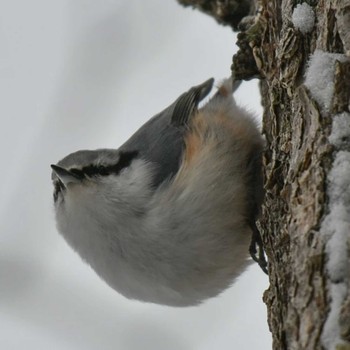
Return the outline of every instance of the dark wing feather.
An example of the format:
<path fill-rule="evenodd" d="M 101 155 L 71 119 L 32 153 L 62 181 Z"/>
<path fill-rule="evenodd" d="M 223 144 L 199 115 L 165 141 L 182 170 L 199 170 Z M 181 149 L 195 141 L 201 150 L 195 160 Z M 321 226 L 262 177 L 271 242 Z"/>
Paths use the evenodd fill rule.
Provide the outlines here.
<path fill-rule="evenodd" d="M 184 138 L 188 129 L 185 127 L 188 123 L 198 107 L 198 103 L 210 92 L 213 84 L 213 79 L 210 79 L 202 84 L 192 88 L 187 92 L 183 94 L 171 105 L 163 111 L 149 120 L 126 142 L 120 147 L 120 151 L 128 152 L 133 151 L 138 151 L 138 157 L 146 160 L 154 164 L 155 168 L 155 172 L 152 185 L 156 188 L 163 182 L 176 174 L 179 168 L 184 148 Z"/>
<path fill-rule="evenodd" d="M 212 87 L 214 79 L 212 78 L 199 85 L 191 88 L 189 91 L 183 94 L 176 100 L 175 105 L 174 111 L 171 119 L 171 123 L 176 126 L 186 126 L 196 111 L 198 106 L 199 102 L 208 95 Z"/>

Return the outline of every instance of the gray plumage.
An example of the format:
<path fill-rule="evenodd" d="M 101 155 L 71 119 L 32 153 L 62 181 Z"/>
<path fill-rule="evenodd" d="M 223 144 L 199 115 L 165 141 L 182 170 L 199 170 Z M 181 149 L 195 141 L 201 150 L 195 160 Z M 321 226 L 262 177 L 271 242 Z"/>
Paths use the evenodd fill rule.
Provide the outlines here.
<path fill-rule="evenodd" d="M 64 158 L 53 169 L 55 207 L 58 230 L 83 259 L 113 288 L 127 297 L 145 301 L 176 306 L 194 305 L 223 291 L 248 264 L 247 253 L 251 235 L 256 238 L 250 248 L 252 253 L 257 242 L 261 257 L 255 257 L 264 268 L 263 253 L 259 234 L 255 225 L 262 199 L 261 154 L 263 146 L 263 140 L 251 115 L 236 105 L 232 97 L 232 85 L 229 80 L 220 86 L 215 96 L 202 108 L 198 110 L 198 104 L 210 91 L 213 83 L 211 79 L 194 87 L 179 97 L 173 104 L 146 123 L 123 145 L 117 150 L 78 151 Z"/>
<path fill-rule="evenodd" d="M 140 157 L 154 165 L 153 186 L 158 187 L 164 180 L 169 179 L 177 172 L 179 168 L 184 147 L 184 138 L 188 129 L 187 127 L 188 119 L 193 116 L 200 101 L 208 95 L 213 85 L 213 79 L 209 79 L 201 85 L 194 87 L 187 92 L 183 94 L 172 104 L 147 122 L 118 149 L 122 151 L 139 150 Z"/>

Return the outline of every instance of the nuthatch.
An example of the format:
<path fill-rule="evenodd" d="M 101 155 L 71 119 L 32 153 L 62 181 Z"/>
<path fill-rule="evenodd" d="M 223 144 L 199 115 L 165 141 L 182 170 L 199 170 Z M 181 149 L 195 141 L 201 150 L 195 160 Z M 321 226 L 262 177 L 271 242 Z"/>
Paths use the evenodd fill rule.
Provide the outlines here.
<path fill-rule="evenodd" d="M 191 88 L 166 109 L 152 118 L 118 149 L 83 150 L 70 154 L 53 166 L 54 201 L 58 230 L 78 254 L 113 288 L 128 298 L 174 306 L 186 306 L 198 304 L 206 299 L 217 295 L 230 285 L 233 281 L 248 265 L 247 252 L 251 236 L 250 253 L 265 271 L 266 262 L 259 232 L 255 224 L 263 197 L 261 166 L 261 156 L 264 142 L 251 115 L 236 104 L 232 96 L 233 89 L 231 80 L 225 81 L 207 104 L 198 109 L 199 102 L 209 94 L 213 84 L 212 78 L 202 84 Z"/>

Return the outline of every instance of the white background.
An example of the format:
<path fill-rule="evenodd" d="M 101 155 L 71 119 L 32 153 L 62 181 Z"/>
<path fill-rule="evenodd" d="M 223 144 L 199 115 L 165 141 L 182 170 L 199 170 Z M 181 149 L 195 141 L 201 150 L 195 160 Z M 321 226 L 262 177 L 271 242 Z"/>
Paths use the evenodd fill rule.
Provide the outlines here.
<path fill-rule="evenodd" d="M 66 244 L 55 228 L 49 165 L 75 150 L 85 148 L 118 147 L 147 119 L 167 106 L 182 92 L 212 76 L 219 79 L 229 76 L 232 55 L 235 50 L 235 36 L 230 29 L 220 26 L 212 19 L 198 12 L 179 6 L 175 0 L 99 0 L 2 0 L 0 15 L 0 115 L 1 119 L 0 138 L 1 159 L 0 180 L 0 349 L 33 349 L 86 350 L 109 349 L 126 350 L 147 349 L 158 350 L 271 349 L 271 343 L 262 296 L 268 284 L 267 277 L 255 266 L 251 266 L 228 291 L 198 307 L 179 309 L 130 301 L 110 289 L 95 274 Z M 261 115 L 260 102 L 256 81 L 242 86 L 236 96 L 238 102 Z"/>

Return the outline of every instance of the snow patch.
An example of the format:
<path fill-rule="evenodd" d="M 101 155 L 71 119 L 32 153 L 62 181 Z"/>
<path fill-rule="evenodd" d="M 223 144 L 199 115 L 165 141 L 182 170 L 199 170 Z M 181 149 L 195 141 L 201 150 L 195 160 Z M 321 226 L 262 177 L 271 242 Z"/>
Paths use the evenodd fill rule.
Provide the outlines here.
<path fill-rule="evenodd" d="M 299 4 L 294 8 L 294 10 L 292 16 L 292 22 L 295 28 L 299 29 L 303 34 L 305 34 L 311 31 L 314 26 L 315 19 L 315 15 L 313 10 L 311 6 L 304 2 L 305 3 Z"/>
<path fill-rule="evenodd" d="M 313 98 L 317 101 L 323 112 L 329 112 L 331 106 L 334 90 L 334 74 L 335 64 L 337 60 L 343 62 L 349 59 L 343 54 L 339 54 L 327 52 L 317 49 L 310 57 L 305 75 L 305 85 L 309 90 Z"/>
<path fill-rule="evenodd" d="M 342 302 L 346 296 L 347 288 L 346 283 L 340 283 L 336 285 L 334 284 L 331 285 L 330 293 L 332 296 L 332 300 L 330 306 L 330 311 L 323 330 L 322 337 L 322 342 L 325 349 L 330 350 L 336 350 L 338 345 L 343 343 L 340 337 L 340 328 L 338 323 Z"/>
<path fill-rule="evenodd" d="M 330 289 L 329 293 L 331 298 L 330 311 L 323 330 L 322 341 L 326 349 L 336 349 L 337 345 L 342 344 L 340 333 L 339 319 L 341 306 L 346 296 L 348 279 L 350 275 L 350 260 L 348 255 L 348 251 L 350 243 L 350 152 L 342 150 L 338 150 L 333 161 L 332 168 L 328 175 L 327 182 L 328 184 L 327 191 L 329 199 L 329 212 L 325 217 L 322 223 L 320 231 L 326 241 L 326 249 L 327 261 L 326 266 L 330 281 Z M 338 148 L 343 146 L 344 139 L 347 139 L 350 135 L 350 114 L 345 112 L 334 116 L 332 131 L 329 139 L 332 144 Z"/>
<path fill-rule="evenodd" d="M 345 112 L 334 116 L 333 120 L 331 136 L 330 134 L 329 139 L 330 143 L 339 148 L 349 145 L 350 141 L 350 114 Z"/>
<path fill-rule="evenodd" d="M 326 247 L 327 259 L 327 268 L 331 281 L 336 283 L 345 279 L 350 274 L 349 267 L 349 262 L 347 253 L 350 230 L 350 152 L 343 151 L 339 151 L 333 163 L 333 167 L 328 176 L 329 213 L 325 218 L 321 227 L 321 232 L 327 241 Z"/>

